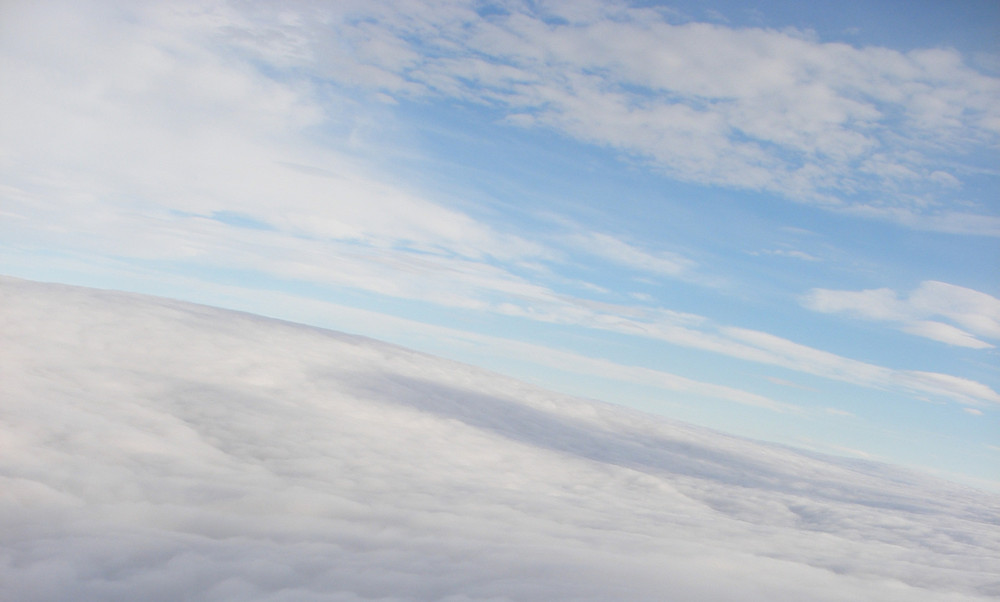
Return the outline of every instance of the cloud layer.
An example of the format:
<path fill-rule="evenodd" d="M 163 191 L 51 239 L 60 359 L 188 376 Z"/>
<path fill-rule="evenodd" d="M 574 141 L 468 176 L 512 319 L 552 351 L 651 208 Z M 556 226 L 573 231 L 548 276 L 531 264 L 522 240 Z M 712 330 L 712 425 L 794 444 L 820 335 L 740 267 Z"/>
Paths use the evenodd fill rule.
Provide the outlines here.
<path fill-rule="evenodd" d="M 980 199 L 978 207 L 962 190 L 964 180 L 988 167 L 969 157 L 976 151 L 994 157 L 1000 134 L 1000 116 L 994 100 L 1000 92 L 1000 80 L 971 68 L 957 51 L 946 49 L 920 49 L 905 53 L 883 48 L 860 48 L 817 40 L 807 32 L 732 27 L 683 21 L 669 11 L 608 2 L 506 3 L 502 9 L 486 11 L 464 2 L 363 3 L 318 11 L 311 27 L 300 21 L 282 23 L 266 10 L 243 25 L 251 39 L 283 39 L 285 46 L 269 45 L 265 59 L 306 65 L 325 78 L 399 99 L 433 97 L 492 106 L 509 122 L 528 127 L 543 127 L 643 159 L 676 179 L 767 192 L 860 217 L 883 219 L 918 229 L 1000 235 L 1000 218 L 989 213 L 989 199 Z"/>
<path fill-rule="evenodd" d="M 995 497 L 881 465 L 826 458 L 758 443 L 548 392 L 479 370 L 357 337 L 166 300 L 4 279 L 0 283 L 0 357 L 6 394 L 0 430 L 0 582 L 17 600 L 444 600 L 803 600 L 985 600 L 1000 594 L 1000 536 Z"/>

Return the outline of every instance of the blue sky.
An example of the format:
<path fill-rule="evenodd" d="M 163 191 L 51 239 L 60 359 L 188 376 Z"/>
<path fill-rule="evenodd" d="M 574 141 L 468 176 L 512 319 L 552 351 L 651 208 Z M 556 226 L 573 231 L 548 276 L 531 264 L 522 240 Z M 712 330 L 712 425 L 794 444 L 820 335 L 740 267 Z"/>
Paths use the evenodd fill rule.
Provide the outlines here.
<path fill-rule="evenodd" d="M 1000 50 L 993 38 L 1000 12 L 994 3 L 874 2 L 844 10 L 794 4 L 554 2 L 413 2 L 252 3 L 5 3 L 0 21 L 3 85 L 0 98 L 0 272 L 14 276 L 167 295 L 359 333 L 495 369 L 546 386 L 750 436 L 823 451 L 896 462 L 995 488 L 1000 476 L 998 349 L 1000 342 L 1000 202 L 996 199 L 1000 110 Z"/>

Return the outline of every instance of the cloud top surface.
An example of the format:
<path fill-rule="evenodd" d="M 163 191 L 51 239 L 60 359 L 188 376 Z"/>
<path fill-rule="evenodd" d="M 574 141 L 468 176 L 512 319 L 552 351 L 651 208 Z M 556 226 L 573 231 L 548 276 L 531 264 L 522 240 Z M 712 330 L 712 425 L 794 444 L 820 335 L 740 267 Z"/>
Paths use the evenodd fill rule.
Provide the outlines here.
<path fill-rule="evenodd" d="M 0 284 L 0 364 L 4 385 L 0 442 L 0 582 L 16 600 L 547 600 L 986 600 L 1000 594 L 1000 506 L 998 497 L 880 464 L 836 459 L 741 439 L 624 409 L 548 392 L 492 373 L 367 339 L 244 314 L 160 299 L 2 278 Z"/>

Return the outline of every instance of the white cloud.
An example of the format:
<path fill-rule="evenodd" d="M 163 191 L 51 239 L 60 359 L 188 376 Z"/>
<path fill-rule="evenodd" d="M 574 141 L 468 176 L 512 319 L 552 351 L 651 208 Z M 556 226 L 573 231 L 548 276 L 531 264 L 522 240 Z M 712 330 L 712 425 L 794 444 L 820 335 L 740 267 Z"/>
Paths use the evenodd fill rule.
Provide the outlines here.
<path fill-rule="evenodd" d="M 622 266 L 648 273 L 675 277 L 683 274 L 693 267 L 694 262 L 677 254 L 668 252 L 650 253 L 612 236 L 597 232 L 589 232 L 572 236 L 570 242 L 582 252 L 602 258 Z"/>
<path fill-rule="evenodd" d="M 844 44 L 819 42 L 800 32 L 735 28 L 703 23 L 676 23 L 659 11 L 606 3 L 578 6 L 507 4 L 504 12 L 481 17 L 466 2 L 386 4 L 372 2 L 330 8 L 301 42 L 302 64 L 340 82 L 399 96 L 442 96 L 497 107 L 515 124 L 549 127 L 579 139 L 649 159 L 673 177 L 689 181 L 775 192 L 787 197 L 862 216 L 887 219 L 920 229 L 998 235 L 998 218 L 958 209 L 945 195 L 961 187 L 965 169 L 954 164 L 955 156 L 995 144 L 1000 116 L 993 100 L 1000 91 L 1000 79 L 975 71 L 955 50 L 920 49 L 905 53 L 883 48 L 855 48 Z"/>
<path fill-rule="evenodd" d="M 847 213 L 864 217 L 892 221 L 920 231 L 930 231 L 954 234 L 965 234 L 989 236 L 1000 236 L 1000 217 L 967 212 L 960 209 L 935 211 L 905 207 L 897 207 L 859 204 L 842 209 Z"/>
<path fill-rule="evenodd" d="M 994 346 L 978 339 L 970 333 L 945 323 L 927 320 L 919 320 L 903 324 L 901 330 L 907 333 L 956 346 L 981 349 L 994 347 Z"/>
<path fill-rule="evenodd" d="M 910 296 L 909 303 L 916 311 L 942 316 L 977 335 L 994 339 L 1000 339 L 1000 299 L 979 291 L 946 283 L 934 281 L 926 281 Z"/>
<path fill-rule="evenodd" d="M 878 320 L 898 320 L 904 315 L 905 311 L 895 292 L 887 288 L 858 291 L 836 291 L 825 289 L 813 289 L 803 300 L 805 306 L 812 310 L 826 313 L 847 312 L 864 318 Z"/>
<path fill-rule="evenodd" d="M 914 390 L 947 395 L 971 405 L 982 405 L 982 402 L 1000 403 L 1000 395 L 984 384 L 967 379 L 946 374 L 917 371 L 905 371 L 898 373 L 898 380 Z"/>
<path fill-rule="evenodd" d="M 750 253 L 757 256 L 761 255 L 770 256 L 784 257 L 813 262 L 822 260 L 820 258 L 800 250 L 790 249 L 769 249 L 765 250 L 752 252 Z"/>
<path fill-rule="evenodd" d="M 976 290 L 936 281 L 926 281 L 902 300 L 895 291 L 886 288 L 857 291 L 840 291 L 815 288 L 802 298 L 803 306 L 816 311 L 827 313 L 843 313 L 865 319 L 895 323 L 904 332 L 957 346 L 976 348 L 991 348 L 995 346 L 977 337 L 1000 340 L 1000 299 Z M 947 319 L 951 324 L 927 318 Z"/>
<path fill-rule="evenodd" d="M 5 366 L 3 420 L 0 424 L 0 575 L 6 594 L 25 601 L 134 599 L 243 600 L 657 600 L 791 600 L 984 601 L 996 595 L 998 527 L 992 517 L 994 496 L 874 463 L 832 458 L 749 441 L 549 392 L 476 369 L 358 337 L 171 301 L 4 279 L 0 284 L 0 365 Z"/>
<path fill-rule="evenodd" d="M 244 269 L 463 307 L 483 307 L 491 294 L 545 297 L 551 293 L 499 266 L 553 259 L 554 251 L 516 235 L 501 232 L 461 212 L 386 182 L 391 179 L 313 139 L 310 127 L 338 127 L 337 108 L 348 100 L 320 92 L 310 82 L 269 77 L 218 46 L 220 31 L 234 32 L 247 25 L 247 16 L 220 6 L 173 5 L 125 6 L 120 14 L 72 4 L 52 12 L 49 7 L 16 6 L 18 29 L 0 41 L 6 78 L 20 83 L 0 90 L 0 105 L 5 115 L 0 145 L 4 158 L 5 216 L 32 224 L 26 228 L 9 228 L 9 240 L 27 248 L 56 248 L 139 260 L 192 262 L 209 269 Z M 220 215 L 238 215 L 263 226 L 249 230 L 213 218 Z M 274 22 L 297 28 L 302 23 L 290 13 Z"/>
<path fill-rule="evenodd" d="M 740 328 L 721 328 L 722 333 L 733 340 L 747 345 L 758 354 L 758 361 L 840 381 L 880 389 L 900 390 L 913 394 L 942 397 L 961 404 L 982 405 L 989 403 L 1000 403 L 1000 395 L 985 384 L 947 374 L 893 369 L 849 358 L 803 345 L 768 333 Z"/>
<path fill-rule="evenodd" d="M 461 307 L 487 307 L 497 295 L 552 302 L 555 293 L 514 274 L 526 266 L 562 260 L 558 244 L 580 245 L 582 241 L 556 241 L 548 246 L 493 227 L 467 214 L 390 183 L 393 178 L 316 141 L 310 128 L 354 127 L 341 113 L 365 116 L 365 110 L 303 78 L 267 76 L 233 50 L 240 48 L 274 64 L 297 66 L 312 54 L 311 19 L 289 8 L 262 20 L 253 10 L 238 11 L 222 3 L 210 7 L 173 3 L 169 6 L 126 6 L 120 14 L 67 5 L 51 20 L 46 9 L 18 5 L 17 28 L 0 45 L 7 58 L 4 75 L 20 84 L 0 90 L 5 119 L 0 151 L 10 158 L 3 169 L 7 217 L 29 221 L 32 227 L 13 229 L 10 238 L 29 248 L 63 248 L 135 259 L 193 261 L 214 269 L 245 269 Z M 658 275 L 677 276 L 694 263 L 675 254 L 646 252 L 604 233 L 585 234 L 588 251 L 630 268 Z M 220 215 L 239 215 L 264 226 L 256 231 L 211 219 Z M 403 65 L 410 55 L 387 53 L 384 43 L 373 55 Z M 83 34 L 88 41 L 81 52 L 71 50 Z"/>
<path fill-rule="evenodd" d="M 16 85 L 0 86 L 0 151 L 4 189 L 3 239 L 18 250 L 60 251 L 85 261 L 97 257 L 154 265 L 171 261 L 210 272 L 244 270 L 268 277 L 363 290 L 387 296 L 616 332 L 871 386 L 898 386 L 894 372 L 775 338 L 751 340 L 701 316 L 658 308 L 640 308 L 566 296 L 538 274 L 557 269 L 567 252 L 583 248 L 605 260 L 651 275 L 690 278 L 696 260 L 593 231 L 571 241 L 557 234 L 531 241 L 395 181 L 393 176 L 347 156 L 359 120 L 377 121 L 378 110 L 318 82 L 325 78 L 398 96 L 444 94 L 497 105 L 584 138 L 657 158 L 668 170 L 680 169 L 698 181 L 764 188 L 781 185 L 781 162 L 755 143 L 732 143 L 733 119 L 748 123 L 746 135 L 837 166 L 869 145 L 850 127 L 878 117 L 870 103 L 848 94 L 858 70 L 871 70 L 883 97 L 900 91 L 878 78 L 879 68 L 908 78 L 952 71 L 966 100 L 977 98 L 969 89 L 991 82 L 961 68 L 940 71 L 948 56 L 915 58 L 884 50 L 875 53 L 888 67 L 865 66 L 866 50 L 819 44 L 790 34 L 702 25 L 672 25 L 652 13 L 616 8 L 616 21 L 600 21 L 609 5 L 562 7 L 576 27 L 554 26 L 516 8 L 507 17 L 480 18 L 466 3 L 386 4 L 371 2 L 243 7 L 175 3 L 131 5 L 17 4 L 0 40 L 5 79 Z M 955 291 L 932 287 L 924 300 L 956 327 L 977 337 L 990 337 L 997 322 L 982 322 L 981 299 L 966 295 L 954 311 Z M 835 189 L 839 178 L 810 164 L 796 172 L 804 191 L 826 178 Z M 799 59 L 833 80 L 813 82 L 800 73 Z M 218 216 L 239 215 L 262 225 L 261 230 L 226 223 Z M 805 135 L 790 126 L 804 119 L 820 129 Z M 787 92 L 768 110 L 767 89 Z M 970 342 L 934 326 L 940 339 Z M 959 386 L 959 400 L 980 394 Z M 472 63 L 464 58 L 469 49 L 480 51 Z M 629 92 L 636 86 L 650 88 L 648 95 Z M 282 67 L 280 77 L 260 66 Z"/>
<path fill-rule="evenodd" d="M 544 347 L 511 341 L 499 341 L 490 337 L 491 343 L 498 343 L 504 347 L 504 353 L 523 358 L 529 358 L 534 362 L 567 372 L 608 378 L 627 383 L 649 385 L 663 390 L 720 399 L 779 412 L 792 413 L 801 413 L 801 409 L 794 405 L 774 400 L 765 396 L 736 388 L 703 382 L 658 370 L 634 366 L 629 366 Z"/>

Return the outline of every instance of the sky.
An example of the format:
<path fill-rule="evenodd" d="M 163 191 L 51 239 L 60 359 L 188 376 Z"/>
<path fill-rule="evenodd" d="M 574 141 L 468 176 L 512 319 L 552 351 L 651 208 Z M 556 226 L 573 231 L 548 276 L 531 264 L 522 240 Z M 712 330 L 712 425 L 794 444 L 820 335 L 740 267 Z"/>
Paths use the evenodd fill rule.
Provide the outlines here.
<path fill-rule="evenodd" d="M 0 577 L 6 596 L 19 602 L 230 601 L 437 602 L 672 601 L 983 602 L 1000 594 L 1000 525 L 996 495 L 882 463 L 834 457 L 741 438 L 614 405 L 573 398 L 475 367 L 357 336 L 174 300 L 0 277 L 0 370 L 5 398 L 0 408 Z"/>
<path fill-rule="evenodd" d="M 1000 201 L 996 197 L 1000 132 L 1000 8 L 993 2 L 872 2 L 852 4 L 661 2 L 14 2 L 0 8 L 0 273 L 30 279 L 156 294 L 361 334 L 508 374 L 534 384 L 758 439 L 911 466 L 987 488 L 999 488 Z"/>

